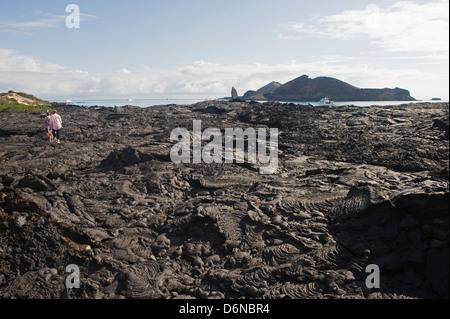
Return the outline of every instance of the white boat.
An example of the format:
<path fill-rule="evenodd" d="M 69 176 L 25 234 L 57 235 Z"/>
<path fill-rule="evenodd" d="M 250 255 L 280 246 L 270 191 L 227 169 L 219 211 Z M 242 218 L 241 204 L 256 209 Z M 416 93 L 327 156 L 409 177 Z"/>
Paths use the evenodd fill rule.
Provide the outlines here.
<path fill-rule="evenodd" d="M 329 97 L 325 97 L 323 98 L 319 101 L 319 102 L 321 106 L 333 106 L 334 104 L 335 103 L 328 98 Z"/>
<path fill-rule="evenodd" d="M 129 97 L 128 102 L 132 102 L 134 100 L 130 98 Z"/>
<path fill-rule="evenodd" d="M 72 103 L 72 100 L 68 99 L 67 98 L 66 103 Z"/>

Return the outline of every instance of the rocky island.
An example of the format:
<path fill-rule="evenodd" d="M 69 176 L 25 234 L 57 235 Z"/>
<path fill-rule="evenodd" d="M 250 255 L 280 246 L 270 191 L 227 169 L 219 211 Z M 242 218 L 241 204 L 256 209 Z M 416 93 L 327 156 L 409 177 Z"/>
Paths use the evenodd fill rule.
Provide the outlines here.
<path fill-rule="evenodd" d="M 328 108 L 276 103 L 207 101 L 187 106 L 173 105 L 144 108 L 130 106 L 118 108 L 56 106 L 63 120 L 62 144 L 49 143 L 41 127 L 43 112 L 0 112 L 0 298 L 92 298 L 107 299 L 256 298 L 260 299 L 411 298 L 448 298 L 449 208 L 449 103 L 419 103 L 394 106 L 362 108 L 351 106 Z M 173 164 L 169 154 L 174 143 L 170 138 L 171 131 L 178 127 L 192 129 L 193 120 L 201 120 L 204 128 L 278 128 L 279 134 L 277 174 L 259 175 L 258 163 Z M 80 289 L 68 289 L 66 268 L 69 264 L 79 266 Z M 367 285 L 368 265 L 379 266 L 379 288 Z"/>
<path fill-rule="evenodd" d="M 256 91 L 248 91 L 244 94 L 243 99 L 248 100 L 292 101 L 305 102 L 320 101 L 322 98 L 327 97 L 335 101 L 416 101 L 411 95 L 409 91 L 400 88 L 388 89 L 390 88 L 379 89 L 359 88 L 338 79 L 323 76 L 312 79 L 307 75 L 303 75 L 284 84 L 279 83 L 274 81 Z"/>

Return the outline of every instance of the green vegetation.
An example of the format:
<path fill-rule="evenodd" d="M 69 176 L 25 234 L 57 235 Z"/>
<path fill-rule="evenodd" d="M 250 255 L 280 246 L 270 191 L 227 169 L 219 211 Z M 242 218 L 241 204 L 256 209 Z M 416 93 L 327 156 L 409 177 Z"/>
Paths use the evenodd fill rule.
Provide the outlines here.
<path fill-rule="evenodd" d="M 6 93 L 0 93 L 0 112 L 9 111 L 39 111 L 52 110 L 50 107 L 50 103 L 37 98 L 32 95 L 21 92 L 14 92 L 12 90 Z M 24 99 L 24 103 L 19 103 L 17 99 L 12 96 L 16 96 L 16 95 Z"/>

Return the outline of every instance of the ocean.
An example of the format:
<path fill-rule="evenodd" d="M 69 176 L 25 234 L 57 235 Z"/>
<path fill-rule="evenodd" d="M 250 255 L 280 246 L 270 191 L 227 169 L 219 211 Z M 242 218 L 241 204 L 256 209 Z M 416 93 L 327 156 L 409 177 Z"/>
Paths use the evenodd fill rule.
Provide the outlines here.
<path fill-rule="evenodd" d="M 194 104 L 198 102 L 206 101 L 206 99 L 171 99 L 135 99 L 131 100 L 123 99 L 92 99 L 94 100 L 86 99 L 75 99 L 70 101 L 62 100 L 54 100 L 49 102 L 65 103 L 80 106 L 89 107 L 100 106 L 107 107 L 119 107 L 129 105 L 145 108 L 160 105 L 167 105 L 171 104 L 182 105 L 187 105 Z"/>
<path fill-rule="evenodd" d="M 225 101 L 225 99 L 174 99 L 169 98 L 165 99 L 135 99 L 131 100 L 123 99 L 96 99 L 94 100 L 84 99 L 68 101 L 64 100 L 54 100 L 50 102 L 64 103 L 87 107 L 119 107 L 129 105 L 131 105 L 144 108 L 161 105 L 169 105 L 173 104 L 178 105 L 189 105 L 205 101 Z M 397 105 L 412 103 L 418 103 L 427 102 L 431 103 L 442 102 L 450 102 L 447 98 L 446 100 L 437 101 L 433 100 L 407 101 L 336 101 L 334 105 L 352 105 L 362 107 L 378 106 Z M 320 103 L 316 101 L 306 102 L 296 102 L 284 101 L 281 103 L 292 103 L 300 105 L 305 105 L 320 106 Z M 263 103 L 266 101 L 258 101 Z"/>

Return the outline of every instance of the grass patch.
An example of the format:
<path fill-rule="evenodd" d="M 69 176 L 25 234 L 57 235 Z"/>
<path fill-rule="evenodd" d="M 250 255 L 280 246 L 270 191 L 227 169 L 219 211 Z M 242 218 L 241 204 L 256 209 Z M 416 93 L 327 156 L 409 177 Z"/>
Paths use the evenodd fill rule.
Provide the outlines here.
<path fill-rule="evenodd" d="M 0 112 L 13 111 L 23 112 L 28 111 L 40 111 L 53 110 L 49 105 L 49 103 L 35 97 L 25 93 L 11 91 L 7 93 L 0 93 Z M 7 95 L 13 93 L 18 95 L 29 100 L 31 105 L 23 104 L 19 102 L 14 98 Z"/>
<path fill-rule="evenodd" d="M 27 105 L 18 103 L 15 99 L 1 98 L 0 99 L 0 112 L 11 111 L 41 111 L 52 110 L 49 106 L 41 105 Z"/>

